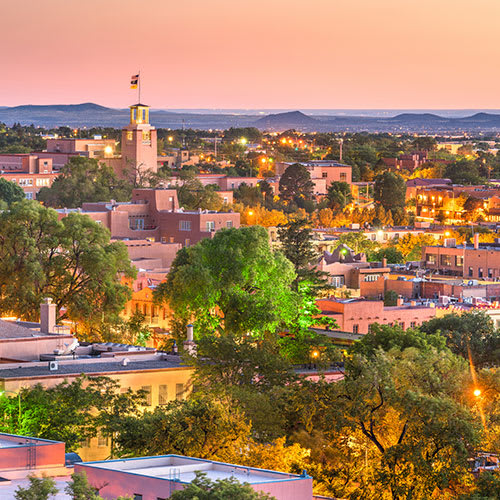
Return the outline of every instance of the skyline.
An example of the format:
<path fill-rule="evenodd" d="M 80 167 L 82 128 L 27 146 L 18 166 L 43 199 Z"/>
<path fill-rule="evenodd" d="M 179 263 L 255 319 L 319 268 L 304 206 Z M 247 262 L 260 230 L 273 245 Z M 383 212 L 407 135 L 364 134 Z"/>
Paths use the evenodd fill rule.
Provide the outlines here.
<path fill-rule="evenodd" d="M 123 108 L 135 101 L 136 93 L 129 89 L 130 76 L 141 70 L 143 100 L 154 108 L 175 109 L 499 109 L 500 101 L 496 88 L 500 70 L 494 63 L 500 56 L 500 45 L 495 23 L 500 14 L 500 4 L 494 0 L 480 0 L 472 7 L 467 0 L 411 1 L 382 0 L 376 3 L 365 0 L 350 1 L 312 0 L 306 9 L 296 0 L 233 2 L 226 0 L 188 0 L 182 3 L 148 0 L 139 3 L 133 0 L 89 0 L 83 5 L 65 0 L 47 0 L 44 4 L 30 0 L 22 0 L 4 6 L 4 77 L 0 98 L 0 106 L 94 102 L 105 106 Z"/>

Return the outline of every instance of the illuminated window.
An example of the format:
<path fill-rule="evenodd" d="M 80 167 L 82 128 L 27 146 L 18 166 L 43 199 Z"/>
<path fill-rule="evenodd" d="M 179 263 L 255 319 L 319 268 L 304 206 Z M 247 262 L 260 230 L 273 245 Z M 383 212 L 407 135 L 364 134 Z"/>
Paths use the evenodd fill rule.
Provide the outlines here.
<path fill-rule="evenodd" d="M 426 263 L 431 265 L 435 265 L 436 263 L 436 255 L 434 254 L 426 254 Z"/>
<path fill-rule="evenodd" d="M 142 134 L 142 140 L 146 142 L 151 140 L 151 135 L 150 131 L 143 131 Z"/>
<path fill-rule="evenodd" d="M 344 183 L 347 179 L 347 174 L 345 172 L 341 172 L 343 173 L 340 173 L 340 181 L 344 181 Z"/>
<path fill-rule="evenodd" d="M 131 131 L 127 131 L 127 141 L 132 141 L 133 139 L 133 132 Z"/>
<path fill-rule="evenodd" d="M 458 267 L 462 267 L 464 263 L 464 257 L 462 256 L 456 256 L 456 266 Z"/>

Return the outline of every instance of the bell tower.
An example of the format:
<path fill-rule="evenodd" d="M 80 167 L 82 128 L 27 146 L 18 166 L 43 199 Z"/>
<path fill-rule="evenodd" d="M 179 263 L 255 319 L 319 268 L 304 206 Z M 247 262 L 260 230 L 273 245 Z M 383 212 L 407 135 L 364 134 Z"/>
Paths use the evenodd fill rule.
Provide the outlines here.
<path fill-rule="evenodd" d="M 137 179 L 142 174 L 148 171 L 157 173 L 157 131 L 149 122 L 149 106 L 142 104 L 130 105 L 130 123 L 122 129 L 121 151 L 122 153 L 122 171 L 124 176 Z"/>

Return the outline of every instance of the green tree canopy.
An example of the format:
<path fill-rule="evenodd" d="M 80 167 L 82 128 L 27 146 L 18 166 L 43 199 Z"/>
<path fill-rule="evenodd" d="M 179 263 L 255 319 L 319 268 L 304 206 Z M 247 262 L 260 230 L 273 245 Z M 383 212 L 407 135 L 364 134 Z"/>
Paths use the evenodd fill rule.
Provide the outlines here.
<path fill-rule="evenodd" d="M 136 271 L 131 265 L 126 248 L 121 242 L 110 242 L 110 232 L 83 214 L 71 213 L 59 221 L 57 212 L 34 201 L 24 200 L 12 205 L 10 209 L 0 213 L 0 224 L 2 231 L 0 238 L 0 312 L 10 314 L 29 320 L 36 320 L 39 315 L 39 305 L 46 296 L 52 298 L 59 309 L 65 308 L 64 317 L 87 322 L 102 319 L 102 314 L 119 314 L 130 295 L 129 287 L 120 283 L 121 276 L 134 277 Z"/>
<path fill-rule="evenodd" d="M 314 184 L 311 179 L 310 174 L 307 168 L 299 163 L 295 163 L 287 167 L 280 179 L 279 186 L 280 198 L 289 203 L 294 203 L 299 206 L 303 206 L 305 200 L 312 200 L 313 194 Z"/>
<path fill-rule="evenodd" d="M 235 478 L 223 479 L 219 479 L 214 482 L 207 478 L 205 473 L 200 472 L 196 472 L 196 477 L 187 487 L 182 490 L 176 491 L 169 497 L 173 500 L 218 500 L 222 499 L 241 500 L 274 500 L 276 498 L 264 493 L 255 491 L 249 484 L 243 483 L 239 483 Z"/>
<path fill-rule="evenodd" d="M 427 334 L 434 335 L 442 335 L 446 340 L 447 346 L 455 353 L 466 359 L 471 358 L 474 365 L 478 367 L 489 365 L 497 365 L 500 359 L 500 332 L 496 330 L 490 317 L 481 311 L 474 311 L 470 312 L 466 312 L 460 315 L 454 314 L 448 314 L 439 318 L 434 318 L 422 324 L 420 329 Z"/>
<path fill-rule="evenodd" d="M 166 282 L 157 288 L 155 296 L 158 301 L 166 300 L 177 316 L 184 318 L 188 321 L 195 320 L 195 331 L 199 335 L 212 333 L 217 331 L 241 335 L 250 334 L 260 334 L 274 330 L 281 324 L 292 318 L 299 304 L 299 299 L 290 287 L 295 277 L 292 264 L 279 252 L 271 251 L 267 231 L 259 226 L 219 230 L 212 239 L 204 239 L 192 247 L 180 249 L 174 261 Z"/>
<path fill-rule="evenodd" d="M 59 490 L 57 489 L 55 481 L 52 478 L 44 476 L 40 478 L 33 475 L 28 476 L 29 484 L 27 487 L 23 487 L 19 486 L 14 493 L 14 498 L 17 500 L 47 500 L 57 494 Z"/>
<path fill-rule="evenodd" d="M 328 207 L 336 211 L 342 211 L 352 200 L 351 188 L 349 184 L 345 182 L 334 181 L 329 185 L 327 193 Z"/>
<path fill-rule="evenodd" d="M 13 203 L 17 201 L 22 201 L 25 197 L 23 189 L 13 182 L 9 181 L 4 178 L 0 178 L 0 203 L 3 202 L 7 205 L 11 205 Z"/>
<path fill-rule="evenodd" d="M 374 198 L 375 202 L 381 204 L 386 211 L 400 208 L 404 208 L 406 195 L 406 184 L 403 178 L 399 174 L 387 171 L 375 177 L 374 194 Z"/>
<path fill-rule="evenodd" d="M 99 160 L 82 157 L 72 157 L 62 169 L 60 174 L 54 181 L 50 188 L 42 188 L 38 194 L 37 199 L 46 205 L 58 208 L 62 207 L 73 208 L 81 207 L 84 202 L 100 202 L 113 200 L 122 201 L 130 200 L 131 188 L 124 180 L 119 180 L 110 166 L 97 162 Z"/>

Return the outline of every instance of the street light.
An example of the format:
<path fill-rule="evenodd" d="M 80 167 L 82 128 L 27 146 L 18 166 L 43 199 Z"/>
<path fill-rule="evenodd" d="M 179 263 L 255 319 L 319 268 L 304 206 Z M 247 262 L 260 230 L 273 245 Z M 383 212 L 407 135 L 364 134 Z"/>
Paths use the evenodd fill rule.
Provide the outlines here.
<path fill-rule="evenodd" d="M 481 390 L 479 389 L 475 389 L 473 392 L 474 396 L 476 397 L 480 397 L 481 395 Z"/>
<path fill-rule="evenodd" d="M 20 424 L 21 418 L 21 395 L 19 391 L 18 392 L 2 390 L 0 391 L 0 395 L 5 395 L 8 393 L 16 395 L 18 399 L 18 420 Z"/>

